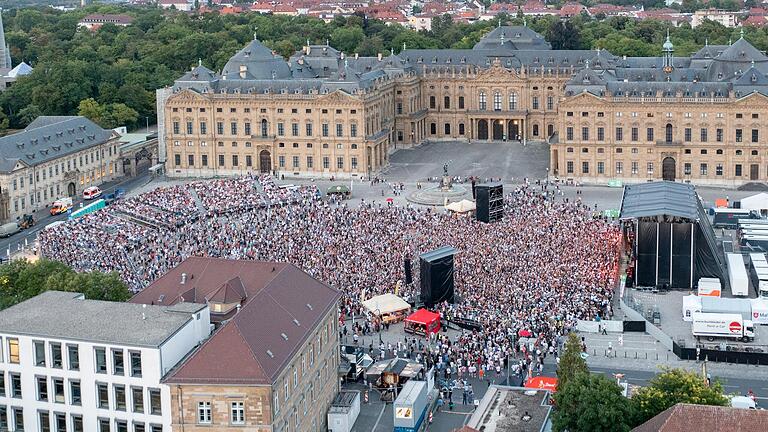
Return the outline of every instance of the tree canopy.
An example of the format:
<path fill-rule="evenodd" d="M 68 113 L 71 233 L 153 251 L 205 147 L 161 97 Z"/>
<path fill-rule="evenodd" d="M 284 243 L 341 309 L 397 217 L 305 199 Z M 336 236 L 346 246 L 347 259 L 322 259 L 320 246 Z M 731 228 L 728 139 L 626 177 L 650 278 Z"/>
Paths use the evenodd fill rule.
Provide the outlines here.
<path fill-rule="evenodd" d="M 308 41 L 315 44 L 328 42 L 349 54 L 370 55 L 396 53 L 405 48 L 472 48 L 481 37 L 500 22 L 505 25 L 523 25 L 523 19 L 502 14 L 495 20 L 468 24 L 455 22 L 447 15 L 434 17 L 431 31 L 416 31 L 356 14 L 348 17 L 339 16 L 329 23 L 306 16 L 295 17 L 249 13 L 222 15 L 217 13 L 193 14 L 153 7 L 130 7 L 115 5 L 95 5 L 65 13 L 48 7 L 3 10 L 3 17 L 7 40 L 15 64 L 25 61 L 34 67 L 34 71 L 0 94 L 0 133 L 3 127 L 22 128 L 36 115 L 73 115 L 79 113 L 81 101 L 92 99 L 98 104 L 99 122 L 105 126 L 124 121 L 128 127 L 144 124 L 144 119 L 155 120 L 155 90 L 169 85 L 199 60 L 207 67 L 215 71 L 221 70 L 230 57 L 255 37 L 287 59 Z M 599 20 L 581 15 L 565 21 L 553 16 L 530 19 L 526 24 L 549 40 L 555 49 L 607 49 L 617 55 L 638 56 L 659 55 L 668 29 L 675 47 L 675 55 L 686 56 L 706 44 L 725 44 L 739 37 L 739 29 L 730 29 L 713 22 L 706 22 L 694 30 L 686 23 L 676 28 L 665 22 L 615 17 Z M 90 13 L 125 13 L 135 18 L 132 25 L 125 27 L 106 24 L 94 32 L 78 28 L 79 19 Z M 768 34 L 765 29 L 746 27 L 746 38 L 760 50 L 768 50 Z"/>
<path fill-rule="evenodd" d="M 87 299 L 117 301 L 127 301 L 131 295 L 126 285 L 115 272 L 103 273 L 99 272 L 77 273 L 63 263 L 45 259 L 41 259 L 33 263 L 25 260 L 15 260 L 0 266 L 0 309 L 4 309 L 28 299 L 48 290 L 54 290 L 83 293 Z"/>
<path fill-rule="evenodd" d="M 579 372 L 568 381 L 567 385 L 560 387 L 554 397 L 556 408 L 553 414 L 553 430 L 557 432 L 563 431 L 578 432 L 621 432 L 630 431 L 632 424 L 632 407 L 629 400 L 623 396 L 621 387 L 614 381 L 602 375 L 593 375 L 583 372 Z"/>
<path fill-rule="evenodd" d="M 631 397 L 637 418 L 635 423 L 640 424 L 678 403 L 688 403 L 692 404 L 724 406 L 728 405 L 728 399 L 724 396 L 722 385 L 716 381 L 708 385 L 707 380 L 699 374 L 681 369 L 667 369 L 651 379 L 648 386 L 640 389 Z"/>
<path fill-rule="evenodd" d="M 557 371 L 558 381 L 558 390 L 565 387 L 569 381 L 573 379 L 577 374 L 589 372 L 586 362 L 582 356 L 581 343 L 575 332 L 570 332 L 567 337 L 564 350 L 559 362 Z"/>

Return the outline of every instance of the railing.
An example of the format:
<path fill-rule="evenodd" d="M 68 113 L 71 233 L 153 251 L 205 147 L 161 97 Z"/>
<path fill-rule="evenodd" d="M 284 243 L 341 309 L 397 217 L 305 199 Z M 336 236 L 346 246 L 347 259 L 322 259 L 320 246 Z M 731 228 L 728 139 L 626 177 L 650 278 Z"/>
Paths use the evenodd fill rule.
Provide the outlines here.
<path fill-rule="evenodd" d="M 671 141 L 661 140 L 656 140 L 656 145 L 661 146 L 681 146 L 683 145 L 682 141 L 676 140 Z"/>

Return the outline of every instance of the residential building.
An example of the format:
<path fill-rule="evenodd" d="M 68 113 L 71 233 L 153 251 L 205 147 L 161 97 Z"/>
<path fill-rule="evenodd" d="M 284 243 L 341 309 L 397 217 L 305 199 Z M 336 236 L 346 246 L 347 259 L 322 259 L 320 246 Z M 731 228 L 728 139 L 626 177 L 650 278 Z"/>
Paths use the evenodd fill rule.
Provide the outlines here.
<path fill-rule="evenodd" d="M 691 23 L 691 26 L 695 28 L 700 25 L 706 20 L 714 21 L 728 28 L 733 28 L 740 25 L 739 16 L 743 14 L 741 12 L 712 9 L 707 9 L 703 10 L 698 10 L 694 12 Z"/>
<path fill-rule="evenodd" d="M 768 429 L 768 411 L 715 406 L 678 403 L 664 411 L 632 430 L 634 432 L 686 432 L 690 430 L 692 424 L 706 424 L 708 430 L 719 431 L 755 431 Z"/>
<path fill-rule="evenodd" d="M 0 222 L 15 220 L 22 215 L 47 206 L 60 197 L 79 195 L 84 188 L 109 181 L 121 175 L 122 169 L 119 159 L 117 142 L 118 134 L 111 130 L 105 130 L 87 118 L 79 116 L 41 116 L 28 125 L 23 131 L 0 138 Z"/>
<path fill-rule="evenodd" d="M 0 430 L 22 431 L 121 432 L 171 432 L 172 401 L 169 387 L 161 383 L 161 378 L 210 334 L 210 309 L 204 304 L 179 303 L 171 306 L 161 306 L 88 300 L 80 293 L 49 291 L 0 312 L 0 340 L 2 349 L 0 367 Z"/>
<path fill-rule="evenodd" d="M 327 411 L 339 388 L 337 373 L 339 360 L 338 317 L 339 292 L 318 281 L 291 264 L 195 257 L 190 257 L 136 295 L 131 301 L 135 303 L 174 304 L 181 301 L 208 304 L 211 309 L 211 318 L 218 326 L 217 331 L 164 378 L 163 382 L 171 387 L 173 429 L 190 432 L 239 430 L 280 432 L 327 431 Z"/>
<path fill-rule="evenodd" d="M 162 9 L 174 9 L 187 12 L 194 10 L 194 1 L 186 0 L 159 0 L 158 3 Z"/>
<path fill-rule="evenodd" d="M 92 31 L 96 31 L 104 25 L 106 24 L 110 24 L 121 27 L 127 27 L 134 21 L 132 16 L 121 14 L 90 14 L 81 19 L 78 24 L 78 27 L 87 29 Z"/>

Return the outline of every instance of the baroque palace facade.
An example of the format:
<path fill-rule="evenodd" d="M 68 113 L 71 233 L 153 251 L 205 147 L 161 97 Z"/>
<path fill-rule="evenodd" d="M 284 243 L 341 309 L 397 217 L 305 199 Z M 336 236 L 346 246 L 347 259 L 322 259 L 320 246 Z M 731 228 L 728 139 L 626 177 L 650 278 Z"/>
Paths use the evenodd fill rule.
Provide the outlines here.
<path fill-rule="evenodd" d="M 291 176 L 350 178 L 371 176 L 387 164 L 390 152 L 432 140 L 511 141 L 550 146 L 550 177 L 596 183 L 618 180 L 633 182 L 655 179 L 688 180 L 706 184 L 736 185 L 768 179 L 768 130 L 761 132 L 761 120 L 768 118 L 768 58 L 743 38 L 726 46 L 707 45 L 690 57 L 674 57 L 674 46 L 667 37 L 661 57 L 630 58 L 615 56 L 604 50 L 553 50 L 543 37 L 526 27 L 498 27 L 487 34 L 473 49 L 417 50 L 404 48 L 398 55 L 363 57 L 341 53 L 328 45 L 307 45 L 286 61 L 255 40 L 233 56 L 219 74 L 199 65 L 177 80 L 172 88 L 158 90 L 160 134 L 166 154 L 166 172 L 171 176 L 187 177 L 269 172 Z"/>

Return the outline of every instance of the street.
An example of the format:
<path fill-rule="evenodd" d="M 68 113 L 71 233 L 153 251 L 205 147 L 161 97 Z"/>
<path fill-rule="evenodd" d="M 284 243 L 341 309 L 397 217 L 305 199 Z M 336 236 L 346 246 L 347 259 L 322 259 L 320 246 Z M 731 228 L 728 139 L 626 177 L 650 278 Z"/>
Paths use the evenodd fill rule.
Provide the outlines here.
<path fill-rule="evenodd" d="M 42 208 L 34 213 L 35 224 L 32 228 L 21 231 L 7 238 L 0 239 L 0 255 L 5 258 L 9 247 L 12 255 L 23 248 L 29 248 L 33 246 L 39 232 L 47 225 L 53 222 L 67 220 L 68 214 L 63 214 L 51 216 L 48 208 Z M 150 179 L 149 173 L 145 172 L 136 177 L 123 177 L 111 182 L 106 183 L 99 186 L 102 190 L 104 195 L 113 192 L 117 189 L 123 189 L 126 193 L 147 183 Z M 74 205 L 73 210 L 80 208 L 80 204 L 85 202 L 81 196 L 73 197 Z"/>

